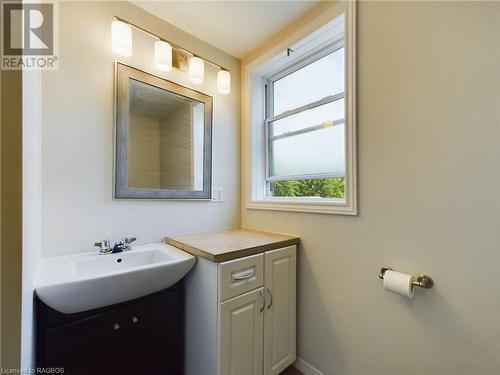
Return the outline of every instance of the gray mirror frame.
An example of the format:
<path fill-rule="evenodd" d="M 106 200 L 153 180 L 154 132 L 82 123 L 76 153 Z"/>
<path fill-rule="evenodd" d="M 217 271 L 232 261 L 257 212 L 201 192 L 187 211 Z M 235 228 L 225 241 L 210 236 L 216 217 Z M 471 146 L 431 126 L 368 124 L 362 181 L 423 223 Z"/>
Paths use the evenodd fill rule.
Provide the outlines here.
<path fill-rule="evenodd" d="M 115 184 L 114 195 L 116 199 L 199 199 L 206 200 L 211 199 L 212 155 L 212 129 L 213 107 L 213 97 L 132 67 L 116 62 L 115 67 L 116 122 L 115 129 Z M 132 188 L 128 187 L 128 140 L 129 118 L 129 82 L 130 78 L 201 102 L 205 103 L 204 124 L 204 151 L 203 174 L 203 191 L 194 191 L 170 189 L 152 189 Z"/>

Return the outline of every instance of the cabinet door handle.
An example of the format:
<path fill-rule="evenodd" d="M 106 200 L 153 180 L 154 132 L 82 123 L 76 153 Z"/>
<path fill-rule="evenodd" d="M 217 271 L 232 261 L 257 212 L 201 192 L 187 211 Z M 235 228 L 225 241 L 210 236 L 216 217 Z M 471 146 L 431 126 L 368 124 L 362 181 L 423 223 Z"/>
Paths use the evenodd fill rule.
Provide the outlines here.
<path fill-rule="evenodd" d="M 267 307 L 268 311 L 270 309 L 273 303 L 273 297 L 271 292 L 269 288 L 266 288 L 266 289 L 270 296 L 270 302 L 268 306 Z"/>
<path fill-rule="evenodd" d="M 113 326 L 113 327 L 115 331 L 120 329 L 120 325 L 117 323 L 116 322 Z"/>
<path fill-rule="evenodd" d="M 134 316 L 131 320 L 133 324 L 139 323 L 138 322 L 138 318 Z"/>
<path fill-rule="evenodd" d="M 244 272 L 233 274 L 233 279 L 236 280 L 243 280 L 251 278 L 254 274 L 254 270 L 252 268 L 251 270 Z"/>
<path fill-rule="evenodd" d="M 261 288 L 260 292 L 262 299 L 262 307 L 260 309 L 261 314 L 264 310 L 265 306 L 265 295 L 262 289 Z"/>

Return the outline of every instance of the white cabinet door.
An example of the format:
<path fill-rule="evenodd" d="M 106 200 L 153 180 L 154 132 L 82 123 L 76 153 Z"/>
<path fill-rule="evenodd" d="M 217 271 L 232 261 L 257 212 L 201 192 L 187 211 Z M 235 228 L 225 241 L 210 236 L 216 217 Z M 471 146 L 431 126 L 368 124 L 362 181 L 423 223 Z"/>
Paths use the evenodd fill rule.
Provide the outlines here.
<path fill-rule="evenodd" d="M 267 252 L 264 257 L 265 269 L 265 284 L 266 304 L 264 318 L 264 375 L 278 374 L 295 361 L 296 357 L 296 246 L 291 246 L 284 248 Z"/>
<path fill-rule="evenodd" d="M 262 375 L 263 345 L 263 310 L 264 306 L 263 287 L 228 300 L 220 304 L 220 373 L 224 375 Z"/>

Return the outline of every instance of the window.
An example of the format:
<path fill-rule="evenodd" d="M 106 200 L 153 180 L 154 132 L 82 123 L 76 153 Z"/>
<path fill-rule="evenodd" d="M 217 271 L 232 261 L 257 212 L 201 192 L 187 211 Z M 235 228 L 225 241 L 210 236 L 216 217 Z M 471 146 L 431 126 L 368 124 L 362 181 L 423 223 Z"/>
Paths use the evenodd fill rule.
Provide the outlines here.
<path fill-rule="evenodd" d="M 252 209 L 266 209 L 356 215 L 357 211 L 356 203 L 355 84 L 355 1 L 335 4 L 328 12 L 331 16 L 330 21 L 325 23 L 326 17 L 306 25 L 294 35 L 292 43 L 288 40 L 281 45 L 282 52 L 274 56 L 268 54 L 266 58 L 244 67 L 245 80 L 249 91 L 247 97 L 248 118 L 244 117 L 244 126 L 250 128 L 249 137 L 245 136 L 245 142 L 250 144 L 248 176 L 249 188 L 245 193 L 246 207 Z M 315 32 L 311 24 L 316 22 L 318 25 Z"/>
<path fill-rule="evenodd" d="M 267 152 L 266 169 L 267 196 L 282 197 L 313 197 L 345 199 L 345 153 L 344 110 L 345 106 L 344 77 L 344 49 L 343 40 L 341 40 L 266 79 L 266 110 L 265 128 Z"/>

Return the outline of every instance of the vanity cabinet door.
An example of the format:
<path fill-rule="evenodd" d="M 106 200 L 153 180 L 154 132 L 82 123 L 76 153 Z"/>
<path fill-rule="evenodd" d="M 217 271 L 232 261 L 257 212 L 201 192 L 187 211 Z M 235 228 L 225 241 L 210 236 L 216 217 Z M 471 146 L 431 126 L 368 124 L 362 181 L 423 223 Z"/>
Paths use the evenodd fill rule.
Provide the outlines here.
<path fill-rule="evenodd" d="M 96 374 L 117 375 L 123 373 L 123 347 L 124 337 L 123 310 L 113 310 L 53 328 L 47 330 L 44 347 L 45 360 L 44 367 L 64 368 L 64 373 L 72 375 L 83 375 Z"/>
<path fill-rule="evenodd" d="M 182 288 L 176 288 L 170 292 L 146 299 L 126 307 L 126 359 L 126 375 L 151 375 L 155 374 L 170 375 L 182 374 L 184 342 L 183 337 L 184 326 L 183 321 L 183 305 Z"/>
<path fill-rule="evenodd" d="M 264 318 L 264 375 L 278 374 L 295 361 L 296 357 L 296 246 L 291 246 L 284 248 L 267 252 L 264 257 L 265 267 L 265 282 L 266 304 Z"/>
<path fill-rule="evenodd" d="M 263 290 L 264 289 L 260 288 L 255 290 L 234 298 L 228 300 L 220 304 L 220 373 L 223 375 L 257 375 L 262 374 L 263 336 L 263 309 L 264 305 Z"/>

